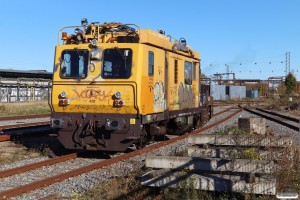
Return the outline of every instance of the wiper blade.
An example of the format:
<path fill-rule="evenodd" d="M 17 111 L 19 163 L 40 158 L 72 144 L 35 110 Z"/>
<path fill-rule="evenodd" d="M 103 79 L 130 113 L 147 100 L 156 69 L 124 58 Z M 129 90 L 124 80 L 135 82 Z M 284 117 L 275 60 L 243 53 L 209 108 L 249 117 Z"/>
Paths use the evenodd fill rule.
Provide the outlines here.
<path fill-rule="evenodd" d="M 116 46 L 117 47 L 114 47 L 118 52 L 123 59 L 126 60 L 126 57 L 121 53 L 120 49 Z"/>
<path fill-rule="evenodd" d="M 126 64 L 126 57 L 121 53 L 120 49 L 116 46 L 113 48 L 115 48 L 123 59 L 125 64 L 124 68 L 125 66 L 125 71 L 127 67 Z"/>

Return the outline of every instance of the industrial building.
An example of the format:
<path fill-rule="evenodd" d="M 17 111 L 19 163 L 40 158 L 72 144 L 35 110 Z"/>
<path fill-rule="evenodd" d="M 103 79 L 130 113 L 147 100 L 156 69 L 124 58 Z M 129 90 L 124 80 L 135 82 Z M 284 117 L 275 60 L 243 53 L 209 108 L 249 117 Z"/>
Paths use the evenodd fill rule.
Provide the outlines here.
<path fill-rule="evenodd" d="M 218 85 L 212 84 L 210 87 L 210 94 L 213 98 L 215 100 L 222 100 L 237 99 L 241 99 L 246 98 L 246 86 L 225 85 Z"/>
<path fill-rule="evenodd" d="M 0 102 L 14 102 L 33 101 L 48 100 L 48 94 L 51 89 L 49 86 L 51 82 L 52 78 L 52 73 L 48 72 L 44 70 L 27 70 L 29 71 L 14 70 L 0 69 Z"/>

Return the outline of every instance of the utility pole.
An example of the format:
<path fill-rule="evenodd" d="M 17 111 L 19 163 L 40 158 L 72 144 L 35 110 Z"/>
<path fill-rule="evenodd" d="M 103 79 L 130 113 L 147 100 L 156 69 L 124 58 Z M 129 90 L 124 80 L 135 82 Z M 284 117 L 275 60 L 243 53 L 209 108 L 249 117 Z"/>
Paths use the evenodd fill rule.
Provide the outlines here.
<path fill-rule="evenodd" d="M 286 52 L 286 67 L 285 72 L 286 70 L 286 76 L 289 74 L 290 70 L 290 52 Z"/>
<path fill-rule="evenodd" d="M 229 65 L 227 64 L 225 64 L 226 68 L 227 80 L 229 80 Z"/>

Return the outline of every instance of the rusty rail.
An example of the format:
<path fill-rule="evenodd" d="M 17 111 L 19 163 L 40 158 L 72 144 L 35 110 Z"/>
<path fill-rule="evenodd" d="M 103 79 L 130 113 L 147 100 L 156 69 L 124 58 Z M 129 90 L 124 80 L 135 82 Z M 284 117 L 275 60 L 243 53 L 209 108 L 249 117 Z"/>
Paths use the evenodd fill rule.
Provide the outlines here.
<path fill-rule="evenodd" d="M 23 128 L 37 126 L 49 125 L 50 123 L 50 121 L 42 121 L 44 122 L 40 122 L 24 123 L 19 123 L 7 125 L 1 125 L 0 128 L 0 132 L 5 130 L 12 129 Z M 46 118 L 51 116 L 48 114 L 37 114 L 39 115 L 35 115 L 19 116 L 14 116 L 4 117 L 0 117 L 0 121 L 7 121 L 22 120 L 31 119 Z"/>
<path fill-rule="evenodd" d="M 54 158 L 50 160 L 47 160 L 31 164 L 11 169 L 3 170 L 5 171 L 0 171 L 0 178 L 3 178 L 17 174 L 23 173 L 29 171 L 40 168 L 44 166 L 48 166 L 53 165 L 57 163 L 64 162 L 73 159 L 77 158 L 77 153 L 73 153 L 63 156 Z"/>
<path fill-rule="evenodd" d="M 215 101 L 213 102 L 213 106 L 217 106 L 215 107 L 222 106 L 228 106 L 234 104 L 243 104 L 258 103 L 262 103 L 266 101 L 262 100 L 244 100 L 234 101 L 228 100 L 224 100 L 222 101 Z"/>
<path fill-rule="evenodd" d="M 277 116 L 284 119 L 297 123 L 300 123 L 300 120 L 298 118 L 285 115 L 274 112 L 268 110 L 257 108 L 256 109 L 256 110 L 267 113 L 271 115 Z"/>
<path fill-rule="evenodd" d="M 159 148 L 176 142 L 183 139 L 187 138 L 189 135 L 196 134 L 214 127 L 215 126 L 228 120 L 234 116 L 242 111 L 242 109 L 240 109 L 223 119 L 217 122 L 202 128 L 193 131 L 184 135 L 165 141 L 148 146 L 142 149 L 138 150 L 125 154 L 103 161 L 91 164 L 87 166 L 76 169 L 70 171 L 50 177 L 15 188 L 2 192 L 0 192 L 0 199 L 4 199 L 20 195 L 27 192 L 44 187 L 48 186 L 57 182 L 85 173 L 89 172 L 96 169 L 102 168 L 109 165 L 134 157 L 138 156 L 142 154 L 150 152 Z"/>
<path fill-rule="evenodd" d="M 7 141 L 11 140 L 11 136 L 9 135 L 0 135 L 0 142 Z"/>
<path fill-rule="evenodd" d="M 287 119 L 287 116 L 283 117 L 282 116 L 282 115 L 277 114 L 275 115 L 274 113 L 268 112 L 269 115 L 267 115 L 261 112 L 267 112 L 264 110 L 262 111 L 262 109 L 258 110 L 250 109 L 246 108 L 242 108 L 245 110 L 251 113 L 259 116 L 269 120 L 272 121 L 273 121 L 279 124 L 287 127 L 293 130 L 298 131 L 300 130 L 299 125 L 296 125 L 296 126 L 287 122 L 283 121 L 283 119 L 285 119 L 291 122 L 293 122 L 297 119 L 290 120 L 292 119 Z M 299 122 L 300 121 L 296 122 L 299 123 Z M 273 116 L 268 116 L 271 115 Z M 260 112 L 258 112 L 259 110 Z"/>
<path fill-rule="evenodd" d="M 0 121 L 14 120 L 23 119 L 28 119 L 39 118 L 43 118 L 50 117 L 50 114 L 37 114 L 39 115 L 34 115 L 18 116 L 14 116 L 4 117 L 0 117 Z"/>
<path fill-rule="evenodd" d="M 228 108 L 213 115 L 214 117 L 222 114 L 227 112 L 235 107 L 236 107 L 236 105 L 232 105 L 234 106 L 231 106 Z"/>
<path fill-rule="evenodd" d="M 38 122 L 32 123 L 16 124 L 10 125 L 0 126 L 0 131 L 11 129 L 24 128 L 38 126 L 50 125 L 50 121 L 46 121 L 48 122 Z"/>

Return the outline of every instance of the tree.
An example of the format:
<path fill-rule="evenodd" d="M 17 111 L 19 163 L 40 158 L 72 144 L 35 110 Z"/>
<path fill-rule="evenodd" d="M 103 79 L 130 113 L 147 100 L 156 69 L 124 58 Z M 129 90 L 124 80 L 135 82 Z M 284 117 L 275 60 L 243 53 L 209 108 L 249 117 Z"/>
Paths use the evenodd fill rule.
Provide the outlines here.
<path fill-rule="evenodd" d="M 201 73 L 200 78 L 207 78 L 205 74 L 203 73 Z"/>
<path fill-rule="evenodd" d="M 295 77 L 292 73 L 289 73 L 286 78 L 285 80 L 286 92 L 289 95 L 293 93 L 296 89 L 297 85 L 297 81 Z"/>

